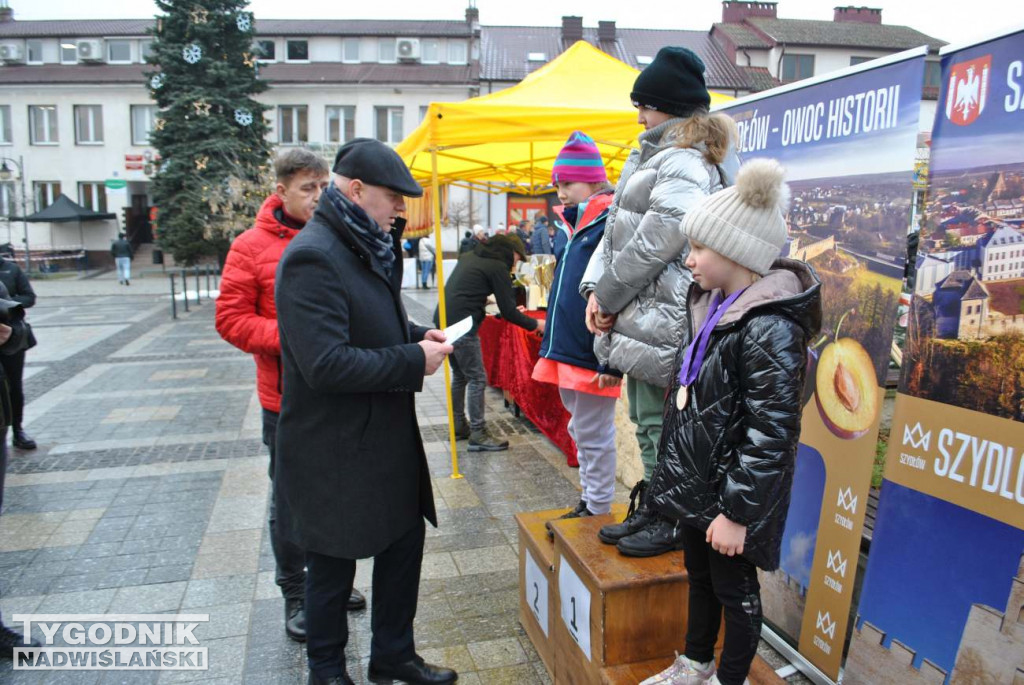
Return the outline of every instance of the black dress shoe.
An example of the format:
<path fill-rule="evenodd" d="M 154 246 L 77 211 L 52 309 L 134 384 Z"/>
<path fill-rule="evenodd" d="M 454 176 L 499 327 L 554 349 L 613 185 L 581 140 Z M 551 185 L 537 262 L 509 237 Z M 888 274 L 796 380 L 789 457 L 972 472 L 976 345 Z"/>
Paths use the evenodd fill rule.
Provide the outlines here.
<path fill-rule="evenodd" d="M 348 611 L 355 611 L 365 609 L 367 603 L 364 595 L 359 591 L 353 588 L 348 599 L 346 607 Z"/>
<path fill-rule="evenodd" d="M 286 634 L 293 640 L 299 642 L 306 642 L 306 623 L 304 607 L 304 600 L 300 598 L 292 599 L 285 598 L 285 604 Z"/>
<path fill-rule="evenodd" d="M 558 517 L 554 520 L 561 520 L 590 516 L 592 515 L 587 506 L 586 502 L 582 499 L 578 503 L 575 508 Z M 547 521 L 545 525 L 549 539 L 554 537 L 554 531 L 552 525 L 552 521 Z"/>
<path fill-rule="evenodd" d="M 394 681 L 409 683 L 413 685 L 446 685 L 457 682 L 458 676 L 454 670 L 425 663 L 421 657 L 417 656 L 413 660 L 397 665 L 375 664 L 371 661 L 369 667 L 368 678 L 372 683 L 388 684 Z"/>
<path fill-rule="evenodd" d="M 654 516 L 646 526 L 637 532 L 622 538 L 618 541 L 617 546 L 620 553 L 626 556 L 639 557 L 652 557 L 683 548 L 683 540 L 682 525 L 660 516 Z"/>
<path fill-rule="evenodd" d="M 13 658 L 15 648 L 41 647 L 41 645 L 36 639 L 31 639 L 28 643 L 24 642 L 23 634 L 0 624 L 0 656 L 8 658 Z"/>
<path fill-rule="evenodd" d="M 13 430 L 12 444 L 16 448 L 24 450 L 33 450 L 37 448 L 37 444 L 31 437 L 27 435 L 23 429 L 19 427 L 15 427 Z"/>
<path fill-rule="evenodd" d="M 327 678 L 318 677 L 313 671 L 310 671 L 307 682 L 308 685 L 355 685 L 353 680 L 345 673 Z"/>
<path fill-rule="evenodd" d="M 597 534 L 602 543 L 614 545 L 621 539 L 633 534 L 646 527 L 652 521 L 652 513 L 645 501 L 646 481 L 641 479 L 634 486 L 630 495 L 630 503 L 625 519 L 620 523 L 603 526 Z"/>

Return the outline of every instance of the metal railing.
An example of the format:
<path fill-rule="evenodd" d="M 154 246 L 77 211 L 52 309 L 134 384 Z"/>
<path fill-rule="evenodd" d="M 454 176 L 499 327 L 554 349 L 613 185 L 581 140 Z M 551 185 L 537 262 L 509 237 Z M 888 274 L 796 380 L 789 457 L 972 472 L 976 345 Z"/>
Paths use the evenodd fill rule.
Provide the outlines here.
<path fill-rule="evenodd" d="M 181 297 L 185 313 L 190 312 L 188 285 L 190 278 L 195 277 L 195 299 L 194 303 L 198 308 L 202 303 L 201 279 L 205 276 L 207 300 L 213 299 L 212 294 L 213 290 L 219 288 L 219 282 L 221 275 L 219 268 L 207 264 L 201 266 L 197 265 L 191 268 L 181 268 L 176 272 L 172 270 L 169 274 L 170 278 L 171 304 L 172 319 L 178 319 L 178 297 Z M 181 283 L 181 291 L 177 290 L 179 278 Z"/>

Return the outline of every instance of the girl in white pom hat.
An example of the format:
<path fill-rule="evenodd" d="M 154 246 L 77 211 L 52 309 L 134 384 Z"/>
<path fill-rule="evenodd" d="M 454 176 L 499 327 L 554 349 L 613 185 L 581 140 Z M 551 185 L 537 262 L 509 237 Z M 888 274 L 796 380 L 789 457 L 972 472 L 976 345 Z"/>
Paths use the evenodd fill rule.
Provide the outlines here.
<path fill-rule="evenodd" d="M 681 225 L 691 244 L 687 263 L 695 280 L 687 301 L 693 336 L 677 358 L 675 376 L 666 400 L 664 433 L 659 460 L 645 497 L 657 520 L 641 531 L 618 541 L 620 553 L 638 555 L 662 545 L 658 537 L 681 538 L 690 587 L 685 651 L 669 669 L 645 681 L 643 685 L 717 683 L 737 685 L 744 683 L 757 648 L 762 618 L 757 569 L 778 569 L 799 435 L 808 341 L 818 332 L 821 322 L 820 282 L 811 267 L 800 261 L 778 258 L 787 236 L 785 215 L 788 196 L 782 167 L 773 160 L 754 160 L 741 167 L 734 186 L 711 195 L 688 212 Z M 714 650 L 723 613 L 726 627 L 723 653 L 716 672 Z"/>

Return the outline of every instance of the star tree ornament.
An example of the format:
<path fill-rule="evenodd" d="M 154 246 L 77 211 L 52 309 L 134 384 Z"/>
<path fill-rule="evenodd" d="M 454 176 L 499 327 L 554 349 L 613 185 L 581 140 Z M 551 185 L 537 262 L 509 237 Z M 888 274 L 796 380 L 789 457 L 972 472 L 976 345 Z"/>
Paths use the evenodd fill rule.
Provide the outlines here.
<path fill-rule="evenodd" d="M 151 77 L 150 83 L 152 90 L 158 90 L 163 86 L 164 82 L 164 74 L 156 74 Z"/>
<path fill-rule="evenodd" d="M 208 17 L 208 13 L 206 9 L 201 7 L 196 7 L 190 13 L 190 17 L 193 24 L 199 25 L 207 23 Z"/>
<path fill-rule="evenodd" d="M 209 162 L 209 157 L 205 155 L 195 159 L 195 165 L 197 170 L 201 171 L 206 169 Z"/>
<path fill-rule="evenodd" d="M 190 64 L 196 64 L 202 59 L 202 48 L 197 44 L 193 43 L 184 47 L 182 53 L 183 59 Z"/>
<path fill-rule="evenodd" d="M 234 110 L 234 118 L 237 123 L 242 126 L 250 126 L 253 122 L 253 116 L 251 112 L 242 108 Z"/>
<path fill-rule="evenodd" d="M 245 13 L 240 13 L 236 18 L 236 25 L 239 31 L 243 32 L 247 32 L 251 29 L 252 25 L 252 21 L 250 15 Z"/>
<path fill-rule="evenodd" d="M 212 105 L 204 100 L 200 100 L 193 103 L 194 110 L 197 116 L 204 116 L 202 117 L 209 116 Z"/>
<path fill-rule="evenodd" d="M 243 57 L 243 61 L 246 66 L 251 68 L 256 66 L 257 62 L 257 57 L 253 54 L 249 53 L 245 53 Z"/>

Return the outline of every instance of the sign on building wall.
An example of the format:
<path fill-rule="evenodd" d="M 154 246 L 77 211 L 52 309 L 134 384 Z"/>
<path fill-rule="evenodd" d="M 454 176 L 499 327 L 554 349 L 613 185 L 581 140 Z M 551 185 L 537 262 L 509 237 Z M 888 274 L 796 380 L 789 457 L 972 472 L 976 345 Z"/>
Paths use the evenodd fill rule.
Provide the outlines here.
<path fill-rule="evenodd" d="M 930 260 L 952 264 L 944 276 L 916 291 L 871 551 L 846 668 L 846 683 L 1015 683 L 1024 679 L 1024 394 L 1024 207 L 1024 30 L 977 44 L 943 51 L 943 85 L 933 131 L 929 201 L 921 242 Z"/>
<path fill-rule="evenodd" d="M 763 608 L 766 620 L 830 678 L 838 678 L 849 620 L 862 533 L 878 437 L 884 384 L 890 357 L 906 255 L 925 53 L 922 48 L 843 72 L 834 77 L 753 96 L 721 108 L 738 122 L 742 158 L 774 157 L 786 167 L 791 191 L 788 256 L 811 263 L 822 281 L 823 330 L 810 351 L 801 435 L 779 571 L 761 574 Z"/>

